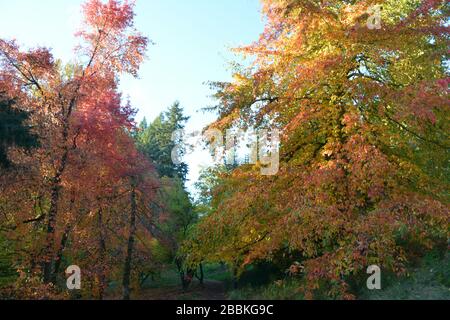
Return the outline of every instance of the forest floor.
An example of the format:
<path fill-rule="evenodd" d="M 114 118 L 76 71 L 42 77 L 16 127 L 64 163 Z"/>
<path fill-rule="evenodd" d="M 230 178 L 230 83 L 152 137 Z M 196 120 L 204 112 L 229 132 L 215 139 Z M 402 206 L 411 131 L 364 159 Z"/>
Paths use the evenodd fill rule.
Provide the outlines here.
<path fill-rule="evenodd" d="M 222 282 L 214 280 L 205 280 L 203 287 L 198 283 L 191 285 L 189 289 L 185 291 L 182 290 L 179 285 L 177 286 L 165 288 L 156 288 L 143 290 L 139 296 L 137 300 L 227 300 L 226 289 L 225 284 Z"/>
<path fill-rule="evenodd" d="M 179 275 L 175 269 L 170 269 L 163 273 L 157 278 L 146 282 L 140 292 L 136 294 L 134 298 L 137 300 L 227 300 L 228 298 L 227 294 L 231 277 L 226 267 L 218 265 L 213 265 L 211 266 L 205 266 L 205 275 L 204 286 L 201 286 L 198 280 L 193 281 L 188 290 L 182 290 Z"/>
<path fill-rule="evenodd" d="M 257 287 L 245 286 L 238 290 L 231 291 L 231 275 L 225 267 L 217 266 L 205 266 L 205 282 L 203 287 L 196 279 L 186 292 L 181 289 L 179 277 L 175 270 L 170 270 L 164 273 L 158 278 L 147 282 L 141 292 L 134 297 L 137 300 L 251 300 L 255 299 L 270 300 L 292 300 L 303 299 L 298 293 L 298 284 L 286 282 L 282 287 L 272 284 Z M 399 278 L 387 276 L 383 277 L 383 291 L 373 291 L 363 290 L 358 293 L 358 299 L 367 300 L 450 300 L 450 254 L 446 253 L 443 258 L 432 254 L 427 256 L 416 266 L 410 269 L 409 276 Z"/>

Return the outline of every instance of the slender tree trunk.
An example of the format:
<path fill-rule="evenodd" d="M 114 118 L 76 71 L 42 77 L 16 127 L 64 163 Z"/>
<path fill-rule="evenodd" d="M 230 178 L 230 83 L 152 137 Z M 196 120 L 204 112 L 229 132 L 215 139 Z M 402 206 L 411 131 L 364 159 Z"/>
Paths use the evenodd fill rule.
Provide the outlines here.
<path fill-rule="evenodd" d="M 51 189 L 51 201 L 50 208 L 48 216 L 46 245 L 44 252 L 44 282 L 47 283 L 51 282 L 53 273 L 53 261 L 54 263 L 53 252 L 56 220 L 58 210 L 57 206 L 59 199 L 59 182 L 55 182 Z"/>
<path fill-rule="evenodd" d="M 55 283 L 57 279 L 58 274 L 59 274 L 63 256 L 65 250 L 67 245 L 72 228 L 70 224 L 66 225 L 66 226 L 63 234 L 58 252 L 56 256 L 55 264 L 54 268 L 54 272 L 52 280 Z M 72 212 L 74 207 L 75 201 L 74 195 L 73 194 L 71 201 L 70 212 Z"/>
<path fill-rule="evenodd" d="M 233 284 L 233 289 L 236 290 L 238 289 L 238 281 L 239 283 L 238 276 L 238 269 L 235 265 L 233 268 L 233 276 L 232 280 Z"/>
<path fill-rule="evenodd" d="M 66 168 L 67 161 L 69 153 L 69 147 L 66 145 L 64 149 L 60 164 L 56 173 L 52 180 L 51 190 L 50 207 L 48 214 L 47 231 L 47 237 L 46 246 L 44 252 L 45 259 L 44 266 L 44 283 L 50 283 L 54 278 L 53 274 L 55 274 L 53 270 L 55 257 L 54 256 L 55 234 L 58 211 L 58 207 L 60 195 L 61 185 L 61 178 Z M 68 128 L 64 128 L 64 134 L 63 134 L 65 143 L 67 143 L 68 137 Z"/>
<path fill-rule="evenodd" d="M 185 292 L 188 289 L 195 275 L 195 271 L 188 269 L 186 271 L 183 267 L 183 259 L 181 258 L 177 258 L 175 262 L 176 262 L 177 267 L 179 274 L 181 282 L 182 288 Z"/>
<path fill-rule="evenodd" d="M 131 193 L 131 199 L 130 222 L 130 227 L 128 243 L 127 254 L 125 262 L 123 280 L 123 300 L 130 300 L 130 288 L 131 268 L 134 246 L 136 231 L 136 216 L 137 212 L 136 193 L 134 183 Z"/>
<path fill-rule="evenodd" d="M 181 284 L 184 291 L 185 288 L 185 274 L 183 268 L 183 263 L 181 258 L 177 258 L 175 261 L 178 271 L 180 278 Z"/>
<path fill-rule="evenodd" d="M 47 231 L 46 246 L 44 251 L 45 255 L 44 270 L 44 282 L 49 283 L 53 280 L 54 251 L 56 222 L 57 222 L 58 205 L 60 193 L 60 177 L 55 177 L 53 180 L 53 185 L 51 189 L 51 198 L 49 214 L 48 213 Z"/>
<path fill-rule="evenodd" d="M 199 266 L 199 271 L 200 273 L 198 277 L 198 279 L 200 283 L 201 286 L 204 287 L 204 272 L 203 265 L 201 262 Z"/>
<path fill-rule="evenodd" d="M 71 229 L 70 225 L 69 224 L 66 228 L 62 237 L 60 247 L 58 251 L 57 257 L 55 261 L 54 272 L 52 280 L 54 282 L 56 282 L 57 278 L 58 273 L 59 274 L 63 256 L 65 248 L 66 248 L 69 237 L 69 236 Z"/>
<path fill-rule="evenodd" d="M 99 244 L 99 251 L 100 269 L 98 277 L 99 285 L 98 300 L 103 300 L 105 291 L 107 286 L 106 279 L 105 265 L 106 261 L 106 243 L 104 231 L 103 220 L 103 211 L 100 209 L 98 213 L 98 220 L 99 240 L 98 238 Z"/>

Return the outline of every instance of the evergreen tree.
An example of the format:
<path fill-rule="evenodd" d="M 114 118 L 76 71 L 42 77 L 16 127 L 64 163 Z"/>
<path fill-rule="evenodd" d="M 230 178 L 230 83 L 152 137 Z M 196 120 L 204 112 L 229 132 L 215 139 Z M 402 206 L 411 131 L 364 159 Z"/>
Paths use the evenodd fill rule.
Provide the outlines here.
<path fill-rule="evenodd" d="M 179 246 L 187 237 L 193 224 L 197 221 L 198 216 L 193 207 L 189 194 L 184 187 L 187 179 L 188 167 L 186 163 L 175 163 L 172 156 L 173 152 L 178 152 L 178 158 L 182 158 L 185 152 L 185 148 L 182 135 L 179 131 L 184 131 L 185 125 L 189 118 L 184 115 L 183 109 L 177 101 L 166 112 L 162 113 L 148 126 L 146 118 L 141 123 L 139 127 L 139 131 L 135 137 L 138 145 L 141 150 L 154 164 L 159 174 L 162 178 L 163 186 L 161 190 L 159 199 L 160 205 L 154 208 L 156 212 L 168 214 L 168 219 L 157 227 L 163 232 L 165 240 L 169 240 L 170 246 L 170 252 L 178 269 L 183 289 L 188 287 L 195 271 L 191 269 L 186 269 L 184 265 L 184 256 L 178 256 Z"/>
<path fill-rule="evenodd" d="M 175 132 L 184 130 L 185 125 L 189 118 L 184 115 L 184 111 L 179 102 L 175 102 L 166 112 L 161 113 L 149 126 L 145 118 L 140 125 L 140 131 L 137 135 L 136 139 L 140 148 L 154 163 L 161 177 L 178 178 L 185 183 L 187 178 L 188 168 L 187 163 L 175 164 L 172 158 L 172 152 L 176 147 L 179 154 L 180 158 L 184 155 L 185 151 L 183 144 L 182 137 L 176 137 L 175 142 L 173 138 Z"/>
<path fill-rule="evenodd" d="M 30 132 L 30 128 L 25 124 L 29 115 L 25 112 L 16 108 L 13 101 L 8 99 L 4 99 L 0 97 L 0 166 L 9 167 L 11 164 L 7 156 L 8 149 L 11 147 L 20 147 L 29 149 L 37 145 L 37 137 Z"/>

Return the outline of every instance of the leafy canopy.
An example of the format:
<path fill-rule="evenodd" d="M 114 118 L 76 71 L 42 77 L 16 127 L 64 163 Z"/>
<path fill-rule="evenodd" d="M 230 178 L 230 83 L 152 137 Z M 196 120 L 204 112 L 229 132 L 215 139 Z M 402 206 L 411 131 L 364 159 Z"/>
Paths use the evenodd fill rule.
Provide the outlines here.
<path fill-rule="evenodd" d="M 263 12 L 267 19 L 265 31 L 257 42 L 237 51 L 255 58 L 253 66 L 248 69 L 237 69 L 232 83 L 216 83 L 219 119 L 210 127 L 222 129 L 247 126 L 280 128 L 283 132 L 280 173 L 272 177 L 261 177 L 254 166 L 245 165 L 220 176 L 221 182 L 211 190 L 211 213 L 200 222 L 192 239 L 185 244 L 185 251 L 193 265 L 200 260 L 224 261 L 244 271 L 247 266 L 262 260 L 273 261 L 282 258 L 290 264 L 301 263 L 305 294 L 309 299 L 322 292 L 333 297 L 352 298 L 347 279 L 364 272 L 368 265 L 377 264 L 385 270 L 403 273 L 414 248 L 429 249 L 448 238 L 449 197 L 448 168 L 450 142 L 448 136 L 448 2 L 437 0 L 300 1 L 294 0 L 263 0 Z M 368 29 L 367 22 L 372 5 L 382 5 L 381 29 Z"/>

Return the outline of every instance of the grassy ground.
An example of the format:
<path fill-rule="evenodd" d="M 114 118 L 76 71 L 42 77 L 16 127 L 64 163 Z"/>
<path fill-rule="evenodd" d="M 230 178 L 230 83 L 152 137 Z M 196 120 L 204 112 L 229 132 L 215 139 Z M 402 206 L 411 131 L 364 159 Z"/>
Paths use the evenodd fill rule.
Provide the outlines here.
<path fill-rule="evenodd" d="M 360 298 L 367 300 L 450 300 L 450 254 L 447 253 L 443 259 L 435 254 L 431 254 L 426 257 L 420 266 L 415 268 L 410 272 L 410 276 L 398 279 L 389 279 L 385 289 L 378 291 L 367 291 L 363 292 Z"/>
<path fill-rule="evenodd" d="M 363 300 L 450 300 L 450 255 L 448 252 L 444 257 L 436 253 L 431 253 L 425 257 L 417 267 L 411 269 L 410 275 L 400 278 L 390 275 L 385 275 L 382 280 L 382 290 L 370 291 L 365 288 L 357 294 L 358 299 Z M 233 291 L 228 294 L 229 298 L 235 300 L 250 300 L 254 299 L 271 300 L 290 300 L 303 299 L 302 295 L 298 291 L 299 284 L 294 281 L 282 281 L 258 288 L 253 287 L 249 287 Z"/>

